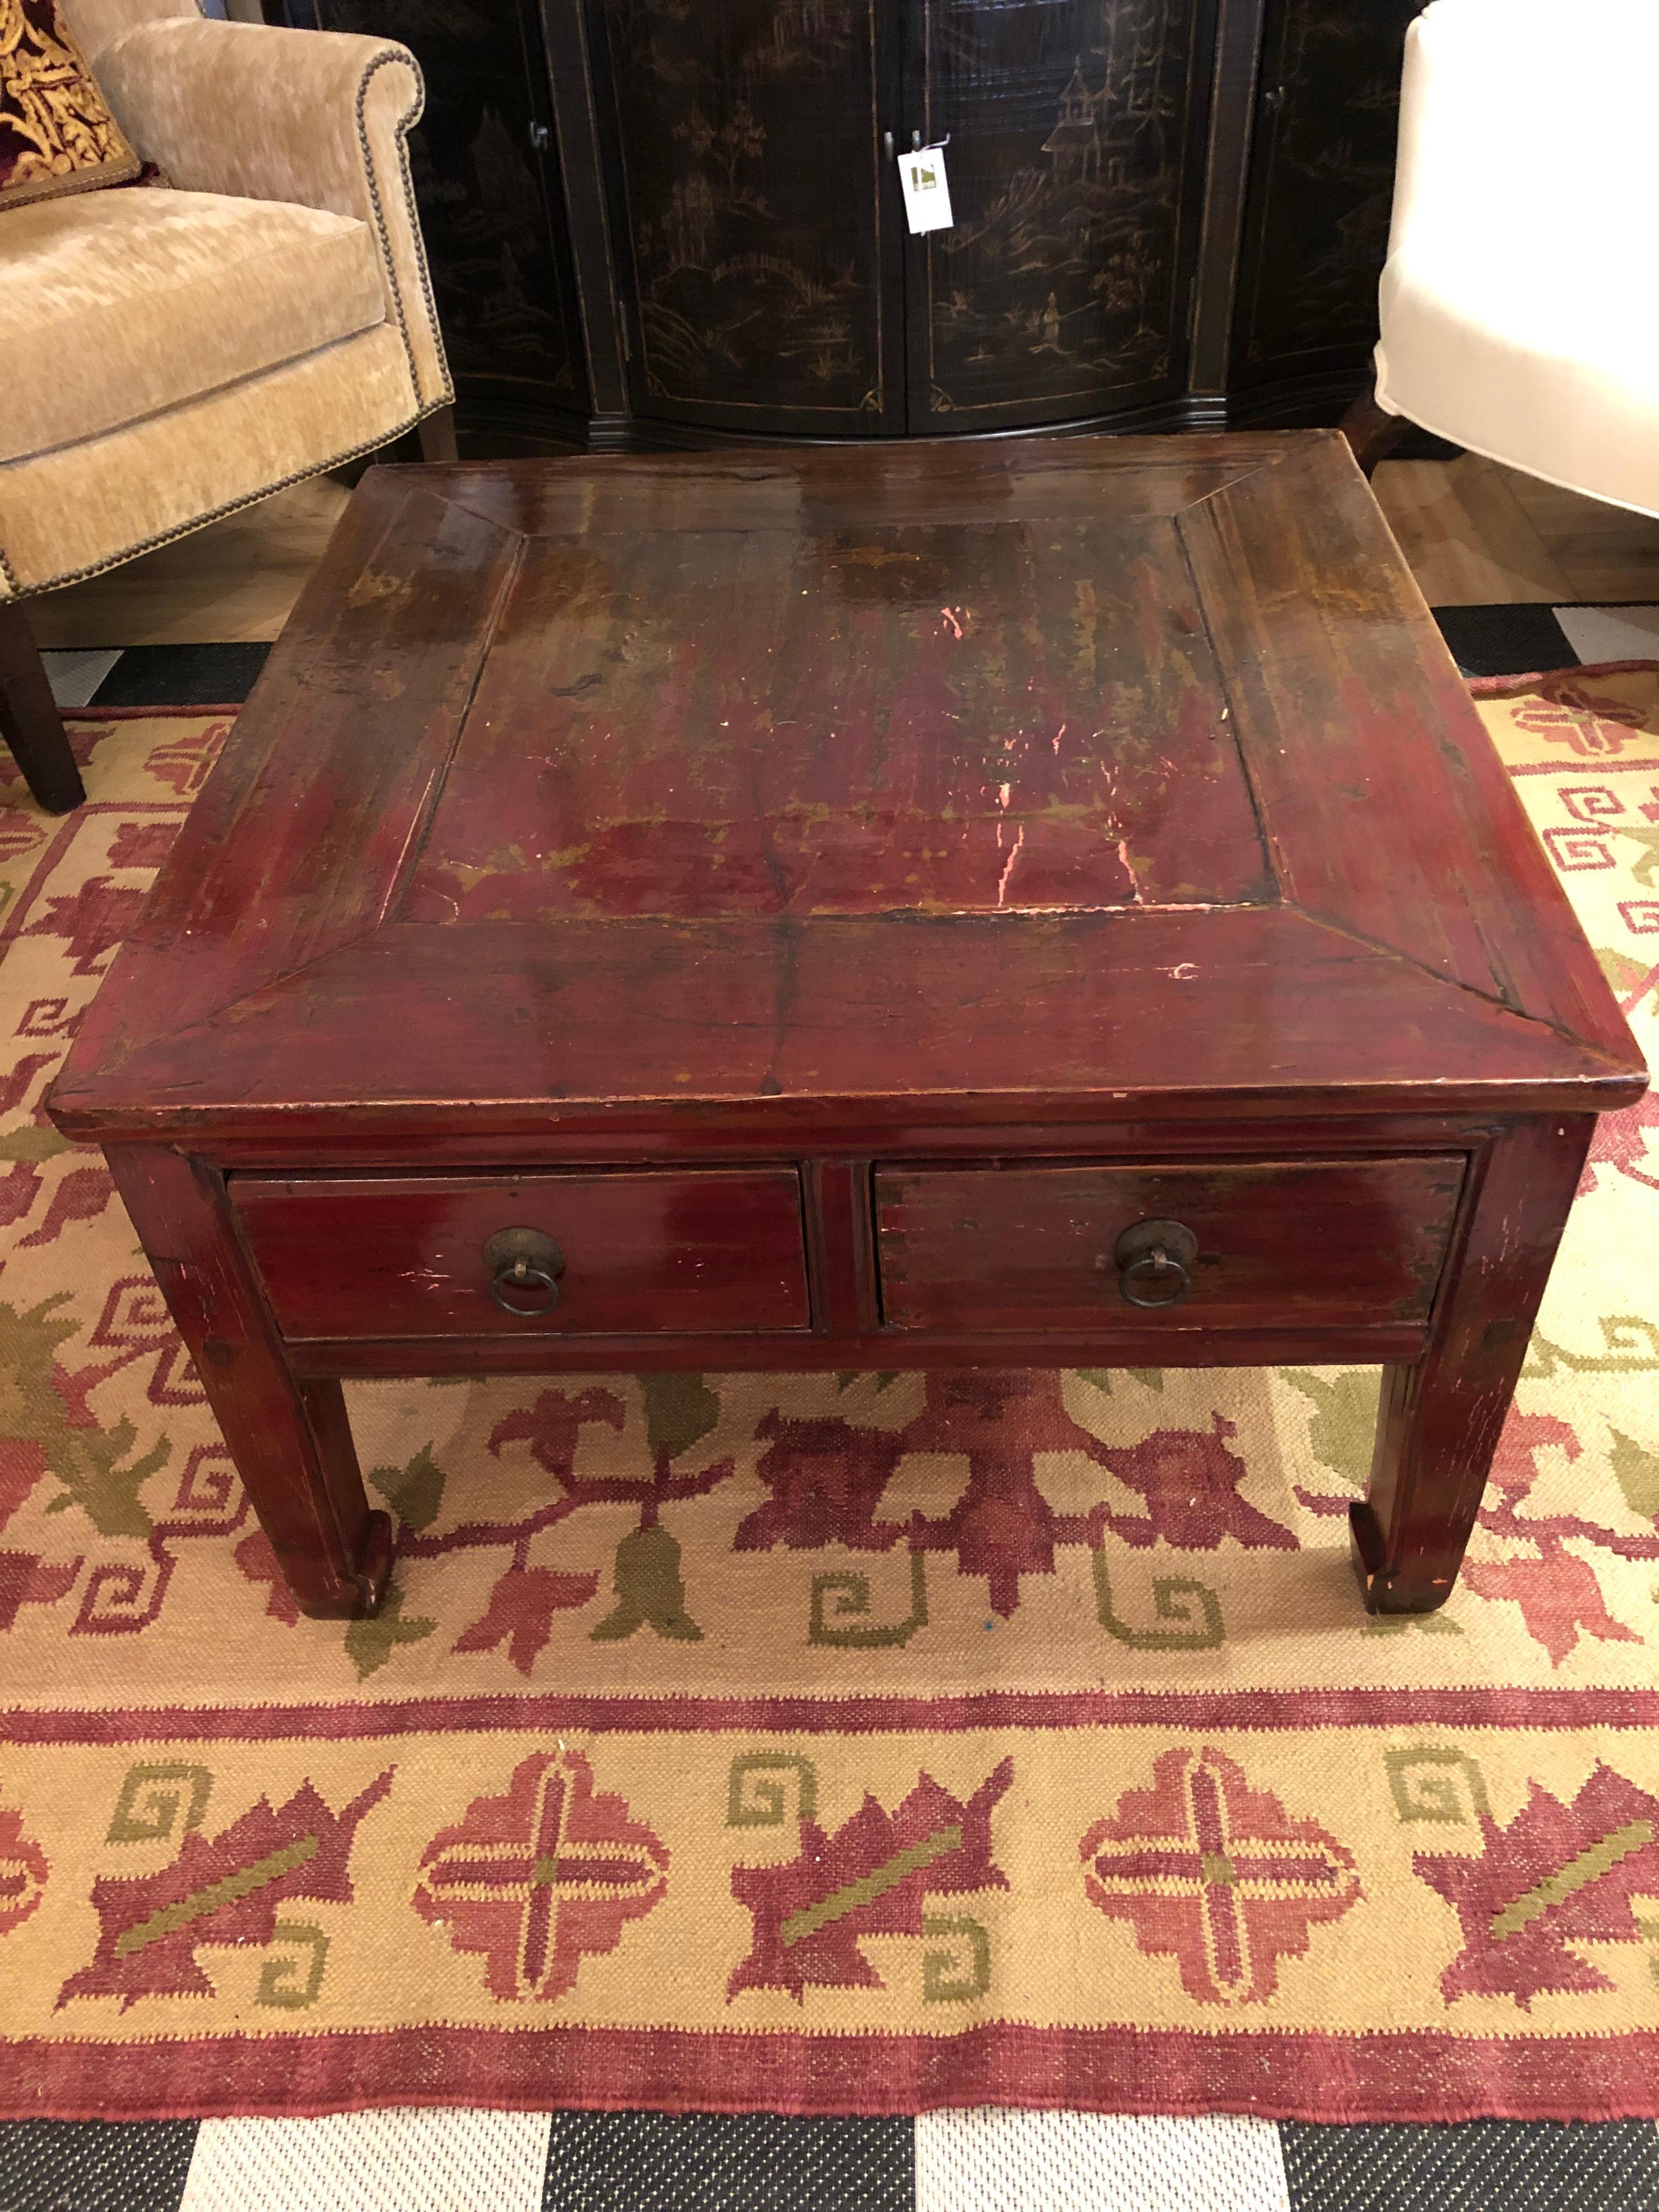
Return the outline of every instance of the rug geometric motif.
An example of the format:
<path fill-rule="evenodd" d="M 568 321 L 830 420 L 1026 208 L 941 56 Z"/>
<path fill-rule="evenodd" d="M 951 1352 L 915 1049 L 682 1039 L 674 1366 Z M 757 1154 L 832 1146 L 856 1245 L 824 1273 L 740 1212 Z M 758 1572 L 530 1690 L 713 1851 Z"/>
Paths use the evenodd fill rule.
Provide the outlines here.
<path fill-rule="evenodd" d="M 289 1600 L 100 1158 L 58 1138 L 40 1100 L 225 731 L 222 714 L 143 714 L 77 721 L 96 796 L 61 822 L 0 793 L 0 2110 L 63 2113 L 317 2112 L 403 2102 L 835 2112 L 998 2104 L 1371 2118 L 1659 2113 L 1659 1121 L 1652 1099 L 1601 1122 L 1458 1590 L 1440 1615 L 1368 1621 L 1349 1577 L 1345 1514 L 1368 1465 L 1376 1374 L 1314 1369 L 410 1380 L 349 1389 L 361 1458 L 398 1531 L 392 1594 L 374 1622 L 305 1620 Z M 1628 667 L 1480 696 L 1480 708 L 1641 1041 L 1659 1042 L 1659 682 Z"/>

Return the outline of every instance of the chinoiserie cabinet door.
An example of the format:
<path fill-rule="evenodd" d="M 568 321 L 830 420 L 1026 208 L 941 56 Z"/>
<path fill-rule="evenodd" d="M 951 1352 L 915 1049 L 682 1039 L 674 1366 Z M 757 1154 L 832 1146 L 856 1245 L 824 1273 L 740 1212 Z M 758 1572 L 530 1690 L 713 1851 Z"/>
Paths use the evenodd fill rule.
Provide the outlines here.
<path fill-rule="evenodd" d="M 491 433 L 493 450 L 515 432 L 582 434 L 589 398 L 542 51 L 532 0 L 318 0 L 319 27 L 392 37 L 410 46 L 422 67 L 427 96 L 423 119 L 408 140 L 411 172 L 446 349 L 456 385 L 461 427 Z"/>
<path fill-rule="evenodd" d="M 1229 389 L 1239 414 L 1250 416 L 1252 396 L 1266 392 L 1282 404 L 1301 388 L 1313 397 L 1326 384 L 1339 402 L 1359 384 L 1377 334 L 1377 281 L 1385 257 L 1390 219 L 1404 39 L 1423 0 L 1267 0 L 1235 308 Z"/>
<path fill-rule="evenodd" d="M 899 228 L 881 145 L 896 104 L 896 43 L 885 28 L 888 0 L 589 0 L 609 112 L 615 239 L 635 415 L 647 421 L 744 433 L 863 436 L 904 427 L 903 350 Z"/>
<path fill-rule="evenodd" d="M 954 225 L 910 241 L 907 267 L 910 430 L 943 433 L 1115 416 L 1178 396 L 1186 387 L 1192 284 L 1201 216 L 1214 30 L 1211 0 L 912 0 L 908 86 L 920 85 L 921 104 L 904 120 L 930 143 L 944 139 Z"/>

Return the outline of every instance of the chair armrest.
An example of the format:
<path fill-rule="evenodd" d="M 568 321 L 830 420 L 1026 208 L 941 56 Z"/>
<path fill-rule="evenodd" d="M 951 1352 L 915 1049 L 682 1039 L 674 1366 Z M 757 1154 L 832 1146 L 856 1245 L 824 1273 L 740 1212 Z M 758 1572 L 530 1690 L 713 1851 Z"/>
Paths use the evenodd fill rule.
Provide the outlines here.
<path fill-rule="evenodd" d="M 294 202 L 366 222 L 377 238 L 387 316 L 403 331 L 415 393 L 423 411 L 453 398 L 414 199 L 407 154 L 407 135 L 422 112 L 424 87 L 413 55 L 398 43 L 354 34 L 307 32 L 191 16 L 141 23 L 100 52 L 99 83 L 131 143 L 180 190 Z"/>

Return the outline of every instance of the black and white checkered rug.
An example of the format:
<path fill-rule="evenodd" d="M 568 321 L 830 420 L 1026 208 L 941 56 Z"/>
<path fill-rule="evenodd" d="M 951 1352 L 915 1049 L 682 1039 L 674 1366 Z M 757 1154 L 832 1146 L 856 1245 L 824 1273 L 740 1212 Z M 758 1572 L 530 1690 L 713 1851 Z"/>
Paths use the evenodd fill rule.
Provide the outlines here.
<path fill-rule="evenodd" d="M 1651 2123 L 1578 2124 L 1479 2122 L 1453 2126 L 1322 2126 L 1232 2118 L 1148 2118 L 993 2110 L 936 2113 L 917 2120 L 403 2110 L 306 2120 L 240 2119 L 120 2124 L 20 2122 L 0 2126 L 0 2212 L 1654 2212 L 1659 2206 L 1659 2130 Z"/>
<path fill-rule="evenodd" d="M 142 708 L 165 706 L 212 707 L 238 704 L 246 698 L 270 648 L 267 643 L 251 642 L 96 648 L 45 652 L 41 656 L 57 701 L 61 709 L 88 706 Z"/>
<path fill-rule="evenodd" d="M 1540 605 L 1513 604 L 1434 609 L 1437 621 L 1463 672 L 1471 677 L 1532 673 L 1583 665 L 1659 659 L 1659 607 L 1649 605 L 1547 606 Z"/>
<path fill-rule="evenodd" d="M 0 2124 L 0 2212 L 1659 2212 L 1659 2129 L 1650 2123 L 1478 2122 L 1439 2126 L 1319 2125 L 1231 2117 L 1163 2118 L 993 2110 L 933 2113 L 919 2120 L 402 2109 L 306 2120 L 246 2118 L 113 2124 L 30 2121 Z M 1507 605 L 1437 610 L 1443 634 L 1467 675 L 1521 673 L 1587 663 L 1659 658 L 1659 608 Z M 147 647 L 46 656 L 62 705 L 229 705 L 246 696 L 267 648 L 246 645 Z"/>

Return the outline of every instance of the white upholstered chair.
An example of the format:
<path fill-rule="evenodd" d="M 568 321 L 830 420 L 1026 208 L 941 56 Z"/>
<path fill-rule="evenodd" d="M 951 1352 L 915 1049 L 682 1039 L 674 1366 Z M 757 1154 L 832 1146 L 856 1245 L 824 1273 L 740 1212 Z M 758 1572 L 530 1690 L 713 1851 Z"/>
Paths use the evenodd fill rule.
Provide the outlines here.
<path fill-rule="evenodd" d="M 1381 287 L 1376 389 L 1346 425 L 1363 463 L 1374 464 L 1407 422 L 1511 466 L 1596 498 L 1659 515 L 1659 0 L 1433 0 L 1407 33 L 1392 233 Z"/>

